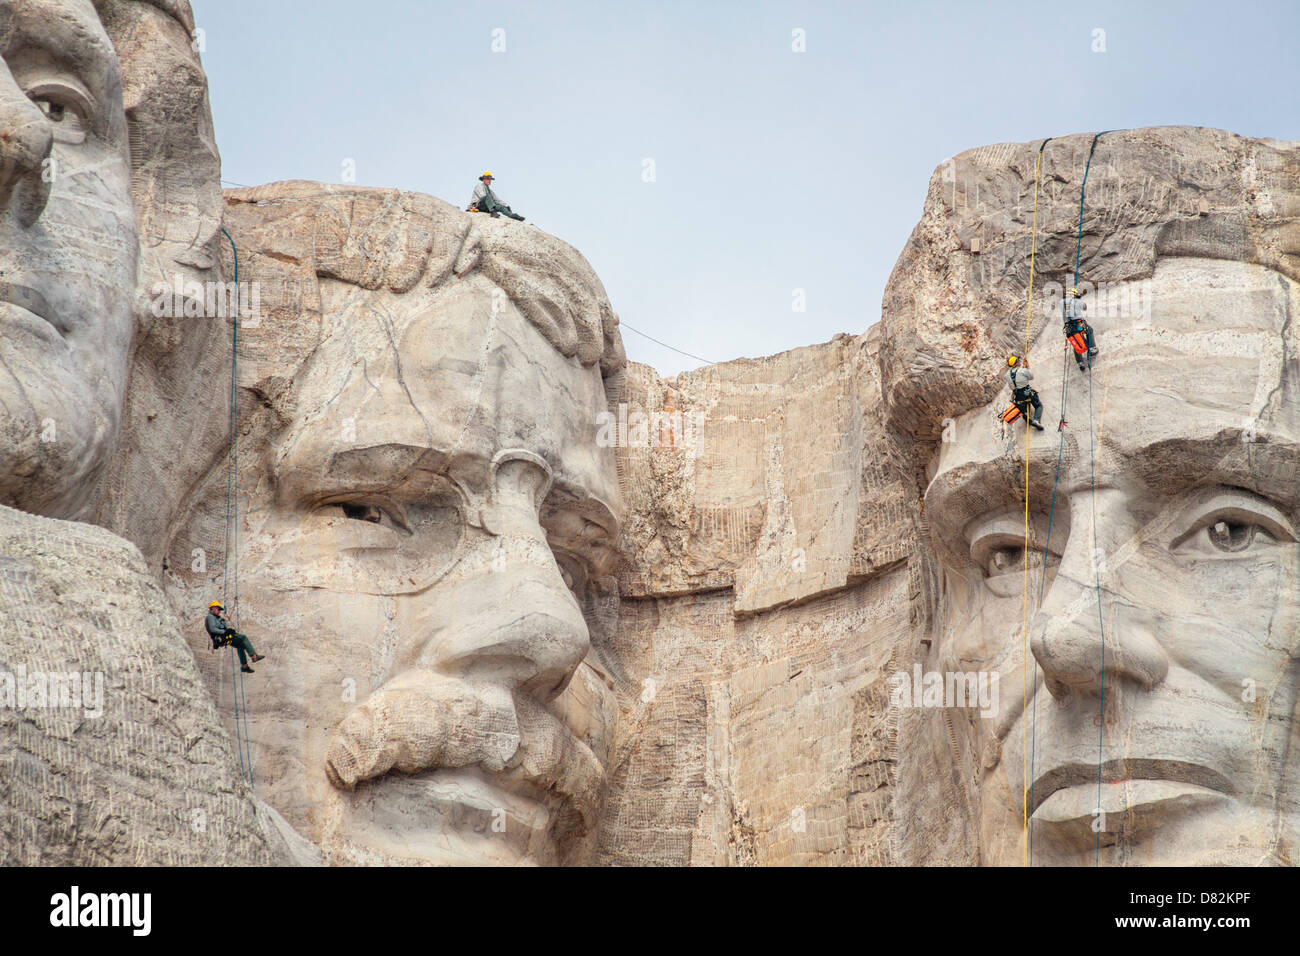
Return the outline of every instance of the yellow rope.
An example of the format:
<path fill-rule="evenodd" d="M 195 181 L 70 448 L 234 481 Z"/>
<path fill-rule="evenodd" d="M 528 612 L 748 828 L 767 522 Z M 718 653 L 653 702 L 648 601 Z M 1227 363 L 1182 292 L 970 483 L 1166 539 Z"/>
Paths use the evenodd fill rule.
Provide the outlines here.
<path fill-rule="evenodd" d="M 1022 750 L 1023 772 L 1022 797 L 1022 840 L 1024 847 L 1024 863 L 1028 866 L 1028 820 L 1029 764 L 1030 758 L 1027 748 L 1027 727 L 1028 687 L 1030 667 L 1028 586 L 1029 582 L 1029 552 L 1030 544 L 1029 521 L 1029 465 L 1030 427 L 1025 427 L 1024 478 L 1025 486 L 1023 559 L 1024 569 L 1022 634 L 1024 647 L 1023 667 L 1024 671 L 1022 709 Z M 1046 144 L 1046 139 L 1038 151 L 1035 166 L 1035 182 L 1033 216 L 1031 232 L 1031 256 L 1029 280 L 1025 342 L 1022 364 L 1029 354 L 1033 304 L 1033 285 L 1036 249 L 1036 226 L 1042 152 Z"/>

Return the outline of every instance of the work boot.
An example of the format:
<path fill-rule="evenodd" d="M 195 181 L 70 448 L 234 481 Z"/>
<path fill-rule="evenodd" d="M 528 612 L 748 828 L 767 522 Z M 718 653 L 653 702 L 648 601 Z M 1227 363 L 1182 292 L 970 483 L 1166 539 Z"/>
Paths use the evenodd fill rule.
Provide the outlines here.
<path fill-rule="evenodd" d="M 264 659 L 265 655 L 258 654 L 254 654 L 251 658 L 251 662 L 258 662 Z"/>
<path fill-rule="evenodd" d="M 1043 426 L 1037 421 L 1033 420 L 1029 420 L 1029 424 L 1034 428 L 1040 431 L 1044 430 Z"/>
<path fill-rule="evenodd" d="M 241 667 L 241 671 L 245 673 L 255 673 L 254 669 L 246 665 Z"/>

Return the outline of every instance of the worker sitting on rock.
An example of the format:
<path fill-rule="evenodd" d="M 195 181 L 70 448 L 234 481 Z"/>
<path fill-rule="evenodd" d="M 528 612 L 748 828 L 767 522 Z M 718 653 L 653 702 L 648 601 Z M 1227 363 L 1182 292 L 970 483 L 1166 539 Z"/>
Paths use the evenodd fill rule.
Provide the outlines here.
<path fill-rule="evenodd" d="M 1081 371 L 1086 371 L 1091 368 L 1093 356 L 1097 355 L 1092 328 L 1083 316 L 1087 304 L 1081 300 L 1078 288 L 1070 287 L 1062 301 L 1065 334 L 1075 354 L 1076 362 Z"/>
<path fill-rule="evenodd" d="M 238 653 L 242 672 L 255 673 L 249 665 L 249 658 L 253 663 L 264 659 L 264 655 L 257 654 L 247 636 L 235 630 L 225 615 L 223 606 L 216 600 L 209 605 L 209 610 L 205 622 L 206 629 L 212 640 L 214 649 L 229 646 L 235 647 Z"/>
<path fill-rule="evenodd" d="M 513 212 L 509 205 L 502 203 L 491 190 L 491 183 L 494 178 L 490 171 L 485 171 L 480 177 L 480 184 L 475 187 L 467 211 L 474 212 L 485 212 L 497 217 L 504 215 L 518 221 L 524 221 L 524 217 Z"/>
<path fill-rule="evenodd" d="M 1037 393 L 1028 383 L 1034 376 L 1020 361 L 1019 357 L 1013 354 L 1008 357 L 1007 363 L 1010 368 L 1009 374 L 1014 404 L 1001 415 L 1002 421 L 1010 423 L 1023 415 L 1029 425 L 1039 430 L 1044 430 L 1040 423 L 1042 410 L 1042 405 Z M 1033 415 L 1029 413 L 1032 405 Z"/>

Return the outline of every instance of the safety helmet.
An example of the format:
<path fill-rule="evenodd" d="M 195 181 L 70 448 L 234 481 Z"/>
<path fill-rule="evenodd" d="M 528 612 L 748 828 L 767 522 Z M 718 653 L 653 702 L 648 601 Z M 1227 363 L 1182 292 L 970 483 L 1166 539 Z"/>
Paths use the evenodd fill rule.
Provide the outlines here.
<path fill-rule="evenodd" d="M 480 180 L 485 179 L 490 179 L 494 178 L 493 174 L 489 171 L 484 171 L 479 178 Z"/>
<path fill-rule="evenodd" d="M 1018 359 L 1017 355 L 1012 354 L 1008 356 L 1007 362 L 1008 366 L 1013 366 L 1017 364 Z"/>
<path fill-rule="evenodd" d="M 1077 298 L 1081 295 L 1076 287 L 1070 287 L 1067 291 L 1068 296 Z"/>
<path fill-rule="evenodd" d="M 220 601 L 214 601 L 209 604 L 209 608 L 224 608 Z"/>

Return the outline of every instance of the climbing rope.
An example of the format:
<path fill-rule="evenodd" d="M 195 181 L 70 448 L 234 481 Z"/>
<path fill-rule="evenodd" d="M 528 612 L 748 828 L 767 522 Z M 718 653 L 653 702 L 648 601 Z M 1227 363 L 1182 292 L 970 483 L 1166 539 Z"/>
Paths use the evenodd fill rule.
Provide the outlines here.
<path fill-rule="evenodd" d="M 239 310 L 237 249 L 228 231 L 223 226 L 221 230 L 230 244 L 234 260 L 235 308 L 232 318 L 232 348 L 229 405 L 230 410 L 228 451 L 225 541 L 223 557 L 223 594 L 231 594 L 232 626 L 237 626 L 238 608 L 238 506 L 236 494 L 237 472 L 237 365 Z M 236 664 L 238 652 L 232 645 L 231 650 L 232 682 L 237 750 L 241 771 L 253 786 L 251 748 L 247 724 L 247 709 L 243 683 L 243 672 Z M 233 580 L 233 591 L 229 588 Z"/>
<path fill-rule="evenodd" d="M 1062 461 L 1066 409 L 1068 396 L 1070 346 L 1067 340 L 1064 351 L 1058 446 L 1058 457 L 1056 465 L 1043 554 L 1037 607 L 1041 607 L 1044 593 L 1056 500 Z M 1077 288 L 1080 271 L 1082 228 L 1086 184 L 1095 147 L 1103 131 L 1094 135 L 1089 151 L 1081 184 L 1078 225 L 1076 240 L 1076 261 L 1073 286 Z M 1091 355 L 1088 359 L 1089 394 L 1090 457 L 1092 461 L 1093 490 L 1093 557 L 1096 565 L 1095 488 L 1095 460 L 1092 456 L 1092 380 Z M 1032 743 L 1028 760 L 1031 780 L 1035 777 L 1036 761 L 1036 703 L 1038 682 L 1035 680 L 1032 705 Z M 1030 823 L 1028 838 L 1029 858 L 1032 864 L 1033 827 Z M 1104 709 L 1104 629 L 1102 635 L 1102 669 L 1103 681 L 1102 692 Z M 1101 613 L 1099 572 L 1096 572 L 1099 619 Z M 1100 805 L 1101 767 L 1101 756 L 1099 739 L 1099 778 L 1098 805 Z M 1099 864 L 1101 832 L 1099 828 L 1095 864 Z M 1029 799 L 1033 802 L 1033 783 Z"/>
<path fill-rule="evenodd" d="M 1104 754 L 1104 731 L 1105 719 L 1104 712 L 1105 690 L 1105 633 L 1101 599 L 1100 576 L 1096 532 L 1095 481 L 1095 467 L 1092 372 L 1090 355 L 1088 364 L 1091 486 L 1090 498 L 1092 533 L 1092 552 L 1094 571 L 1094 581 L 1099 621 L 1099 636 L 1101 647 L 1100 692 L 1099 698 L 1098 787 L 1097 813 L 1104 815 L 1101 805 L 1102 785 L 1102 761 Z M 1098 867 L 1103 826 L 1098 826 L 1094 865 Z"/>
<path fill-rule="evenodd" d="M 1024 648 L 1024 682 L 1022 704 L 1022 715 L 1028 702 L 1029 650 L 1029 607 L 1028 603 L 1030 535 L 1029 524 L 1029 457 L 1030 429 L 1027 421 L 1025 431 L 1024 472 L 1024 544 L 1022 549 L 1024 570 L 1022 632 Z M 1035 180 L 1033 213 L 1031 229 L 1031 254 L 1027 301 L 1025 344 L 1023 356 L 1027 357 L 1030 349 L 1033 303 L 1033 287 L 1036 253 L 1037 214 L 1043 152 L 1050 137 L 1041 143 L 1035 161 Z M 1030 783 L 1028 775 L 1028 761 L 1023 761 L 1024 779 L 1022 783 L 1022 828 L 1028 829 L 1028 808 Z M 1026 729 L 1022 720 L 1022 753 L 1026 752 Z M 1025 861 L 1028 865 L 1028 846 L 1026 842 Z"/>
<path fill-rule="evenodd" d="M 1089 354 L 1088 359 L 1090 460 L 1091 478 L 1090 501 L 1092 533 L 1092 554 L 1094 570 L 1094 583 L 1098 609 L 1101 656 L 1099 711 L 1098 799 L 1097 810 L 1101 814 L 1102 774 L 1102 760 L 1104 755 L 1105 639 L 1104 620 L 1101 603 L 1100 570 L 1097 554 L 1095 491 L 1095 464 L 1093 404 L 1092 358 Z M 1102 133 L 1098 132 L 1093 137 L 1081 187 L 1079 224 L 1076 245 L 1076 264 L 1074 280 L 1077 288 L 1081 245 L 1084 195 L 1088 173 L 1097 141 Z M 1098 826 L 1094 865 L 1098 866 L 1103 827 Z"/>

